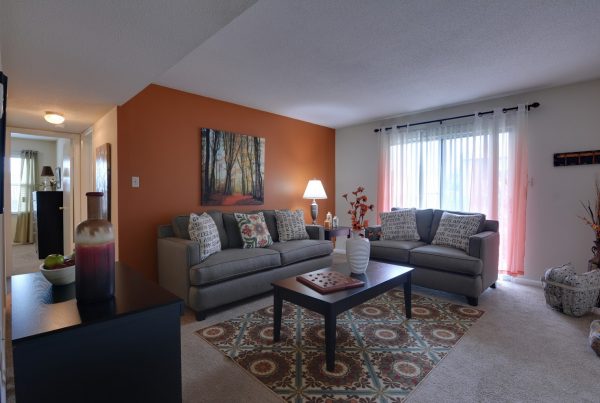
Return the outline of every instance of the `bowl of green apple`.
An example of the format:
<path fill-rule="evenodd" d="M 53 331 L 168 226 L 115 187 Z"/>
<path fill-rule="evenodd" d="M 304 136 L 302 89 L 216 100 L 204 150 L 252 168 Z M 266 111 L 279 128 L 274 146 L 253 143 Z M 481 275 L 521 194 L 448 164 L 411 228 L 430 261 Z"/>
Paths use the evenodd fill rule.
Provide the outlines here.
<path fill-rule="evenodd" d="M 40 271 L 47 280 L 54 285 L 66 285 L 75 282 L 75 261 L 74 256 L 68 257 L 58 254 L 51 254 L 44 259 L 44 263 L 40 265 Z"/>

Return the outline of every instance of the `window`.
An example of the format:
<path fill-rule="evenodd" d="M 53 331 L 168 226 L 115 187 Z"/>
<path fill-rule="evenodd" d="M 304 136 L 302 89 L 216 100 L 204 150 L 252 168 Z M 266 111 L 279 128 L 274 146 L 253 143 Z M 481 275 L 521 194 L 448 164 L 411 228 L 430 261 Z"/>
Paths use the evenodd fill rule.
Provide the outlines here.
<path fill-rule="evenodd" d="M 10 167 L 11 177 L 10 181 L 11 189 L 11 213 L 17 213 L 18 211 L 21 194 L 21 167 L 22 163 L 20 157 L 10 157 Z"/>
<path fill-rule="evenodd" d="M 382 135 L 381 148 L 383 164 L 380 173 L 380 192 L 378 206 L 383 211 L 392 207 L 412 207 L 483 213 L 490 219 L 499 220 L 500 248 L 500 269 L 512 274 L 523 273 L 527 174 L 525 129 L 526 115 L 523 110 L 516 113 L 504 113 L 500 110 L 492 116 L 477 117 L 450 123 L 424 125 L 392 130 Z"/>

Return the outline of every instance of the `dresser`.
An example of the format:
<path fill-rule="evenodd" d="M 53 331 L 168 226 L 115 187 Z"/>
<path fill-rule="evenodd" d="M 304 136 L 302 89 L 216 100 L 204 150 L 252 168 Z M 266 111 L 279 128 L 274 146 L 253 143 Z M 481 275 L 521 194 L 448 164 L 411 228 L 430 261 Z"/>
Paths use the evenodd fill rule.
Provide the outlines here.
<path fill-rule="evenodd" d="M 63 191 L 37 191 L 33 193 L 33 227 L 35 243 L 39 259 L 43 259 L 50 254 L 64 254 L 63 225 Z"/>

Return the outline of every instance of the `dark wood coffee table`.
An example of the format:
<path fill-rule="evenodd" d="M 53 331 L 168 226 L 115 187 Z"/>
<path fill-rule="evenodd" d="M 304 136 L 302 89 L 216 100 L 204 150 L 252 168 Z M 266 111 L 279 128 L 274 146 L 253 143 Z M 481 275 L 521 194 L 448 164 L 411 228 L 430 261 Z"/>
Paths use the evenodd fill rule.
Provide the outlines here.
<path fill-rule="evenodd" d="M 272 283 L 274 290 L 274 342 L 280 341 L 282 307 L 283 300 L 290 302 L 323 315 L 325 320 L 326 358 L 326 367 L 328 371 L 334 371 L 335 362 L 336 326 L 336 319 L 337 315 L 371 299 L 387 291 L 403 284 L 404 288 L 405 310 L 407 319 L 411 319 L 411 278 L 412 268 L 371 261 L 365 274 L 353 276 L 365 282 L 365 286 L 340 291 L 328 294 L 322 294 L 297 281 L 295 276 Z M 350 270 L 347 264 L 315 271 L 336 271 L 350 275 Z"/>

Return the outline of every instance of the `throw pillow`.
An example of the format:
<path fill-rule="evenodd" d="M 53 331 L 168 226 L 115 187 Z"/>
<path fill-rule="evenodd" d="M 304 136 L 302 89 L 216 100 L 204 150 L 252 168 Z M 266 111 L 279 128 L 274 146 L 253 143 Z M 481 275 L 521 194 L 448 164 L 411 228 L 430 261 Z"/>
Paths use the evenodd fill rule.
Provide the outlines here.
<path fill-rule="evenodd" d="M 188 229 L 191 240 L 199 243 L 200 247 L 200 260 L 203 261 L 209 256 L 221 250 L 221 244 L 217 227 L 211 216 L 206 213 L 199 215 L 191 212 L 189 220 Z"/>
<path fill-rule="evenodd" d="M 279 236 L 279 241 L 282 242 L 293 240 L 309 239 L 305 226 L 304 218 L 302 210 L 290 211 L 292 210 L 275 210 L 277 229 Z"/>
<path fill-rule="evenodd" d="M 249 248 L 266 247 L 273 244 L 273 241 L 267 227 L 264 215 L 261 211 L 257 213 L 246 214 L 240 213 L 234 213 L 235 218 L 236 218 L 242 239 L 244 249 Z"/>
<path fill-rule="evenodd" d="M 477 233 L 484 216 L 480 214 L 461 215 L 443 212 L 439 225 L 433 240 L 431 244 L 449 246 L 460 249 L 468 252 L 469 241 L 469 237 Z"/>
<path fill-rule="evenodd" d="M 408 209 L 400 209 L 390 212 L 384 212 L 380 213 L 382 225 L 381 226 L 382 240 L 403 240 L 416 241 L 420 240 L 420 236 L 417 230 L 416 215 L 416 209 L 412 208 Z"/>

